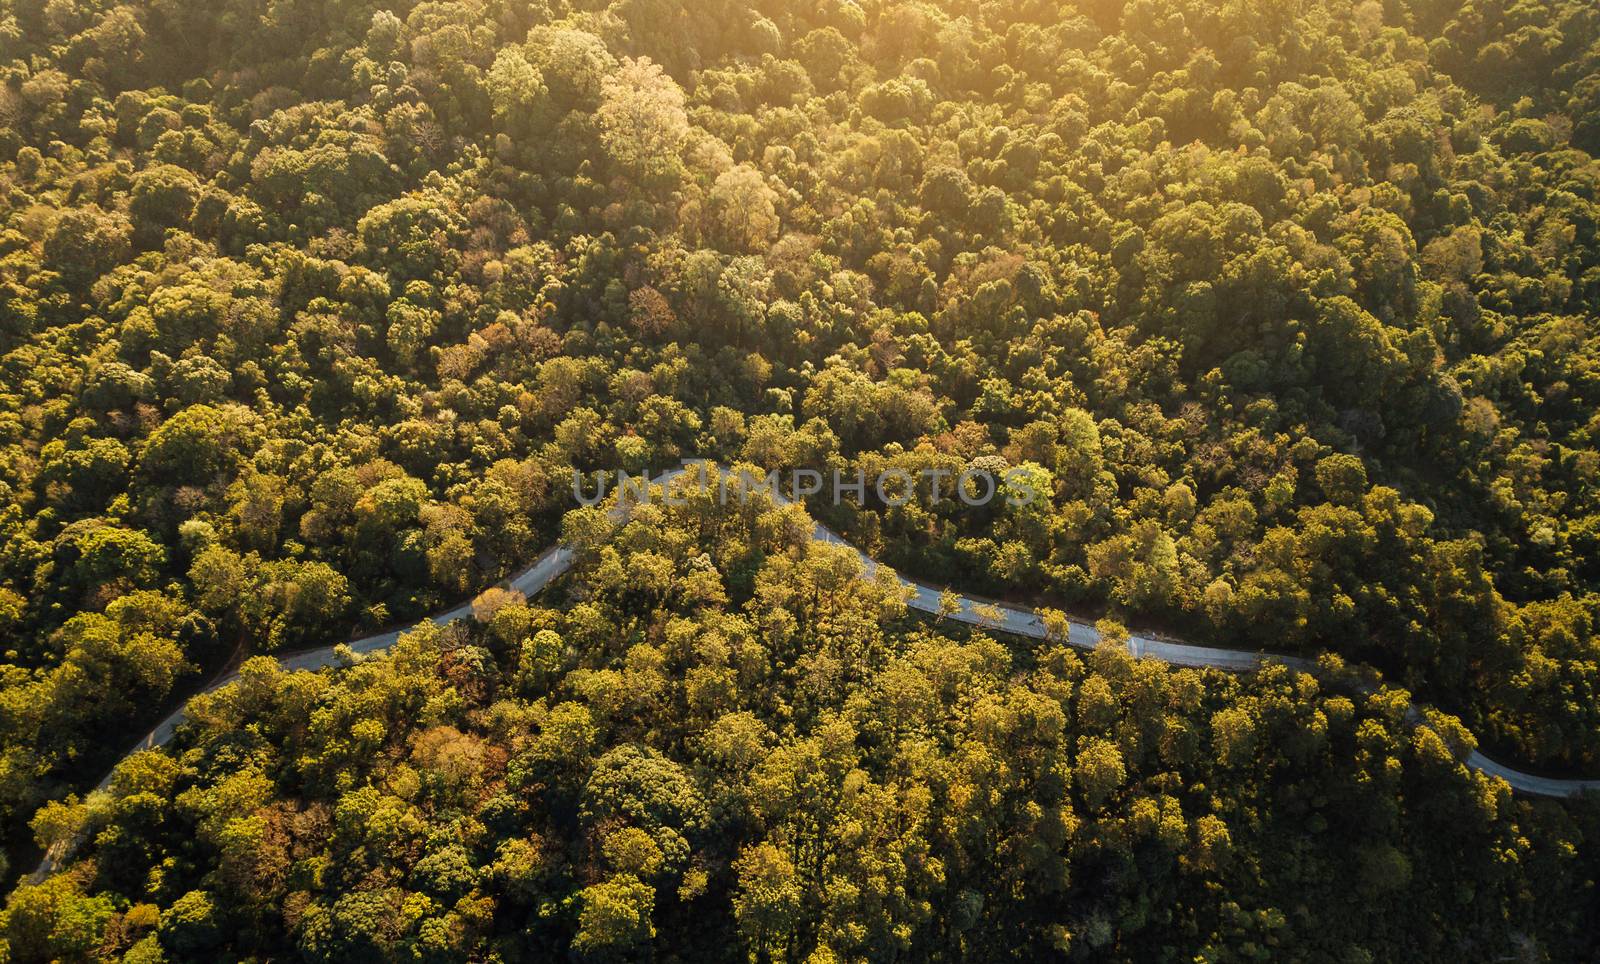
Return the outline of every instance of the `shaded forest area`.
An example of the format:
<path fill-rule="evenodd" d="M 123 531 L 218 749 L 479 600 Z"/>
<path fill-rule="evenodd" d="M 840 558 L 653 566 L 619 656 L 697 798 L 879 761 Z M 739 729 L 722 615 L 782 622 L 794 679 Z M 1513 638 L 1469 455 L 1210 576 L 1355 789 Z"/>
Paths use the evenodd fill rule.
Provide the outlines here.
<path fill-rule="evenodd" d="M 816 511 L 868 551 L 919 577 L 1166 629 L 1197 642 L 1338 655 L 1449 711 L 1487 745 L 1548 769 L 1600 773 L 1600 544 L 1594 331 L 1600 286 L 1600 10 L 1583 1 L 909 2 L 437 2 L 0 0 L 0 818 L 15 879 L 29 851 L 89 826 L 94 843 L 66 875 L 15 892 L 0 921 L 12 958 L 533 959 L 547 954 L 847 958 L 1017 953 L 1150 960 L 1579 958 L 1595 954 L 1593 806 L 1513 802 L 1393 715 L 1394 696 L 1335 694 L 1283 673 L 1246 681 L 1025 650 L 904 617 L 854 590 L 819 624 L 815 599 L 773 597 L 774 573 L 837 568 L 769 519 L 663 520 L 664 532 L 600 536 L 562 605 L 439 635 L 347 673 L 275 677 L 260 664 L 174 750 L 125 763 L 109 796 L 80 799 L 140 731 L 234 656 L 281 652 L 420 617 L 502 578 L 560 535 L 573 469 L 639 469 L 697 455 L 824 470 L 1022 468 L 1044 500 L 975 510 L 952 498 Z M 833 788 L 765 792 L 754 775 L 784 768 Z M 728 759 L 705 747 L 723 723 L 750 729 Z"/>

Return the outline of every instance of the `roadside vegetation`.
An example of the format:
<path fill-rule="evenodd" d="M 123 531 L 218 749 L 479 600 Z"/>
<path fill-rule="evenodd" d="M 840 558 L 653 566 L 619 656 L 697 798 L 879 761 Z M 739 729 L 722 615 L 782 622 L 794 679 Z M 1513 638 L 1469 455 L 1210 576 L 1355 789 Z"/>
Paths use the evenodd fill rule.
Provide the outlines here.
<path fill-rule="evenodd" d="M 975 0 L 443 0 L 439 2 L 0 0 L 0 831 L 12 880 L 73 826 L 95 828 L 78 867 L 13 897 L 0 923 L 14 959 L 431 956 L 606 954 L 920 957 L 958 949 L 1177 959 L 1593 957 L 1593 806 L 1514 802 L 1394 716 L 1390 697 L 1329 693 L 1282 672 L 1245 680 L 1072 658 L 905 620 L 839 576 L 827 625 L 784 586 L 836 565 L 769 519 L 668 517 L 651 537 L 601 533 L 565 597 L 506 607 L 524 622 L 418 635 L 404 652 L 343 673 L 275 677 L 260 665 L 172 750 L 130 760 L 108 798 L 82 799 L 135 736 L 228 663 L 408 622 L 470 597 L 561 537 L 574 469 L 641 471 L 693 455 L 828 472 L 1020 470 L 1042 499 L 972 508 L 952 498 L 812 509 L 868 552 L 912 575 L 1237 648 L 1259 647 L 1362 664 L 1453 715 L 1494 752 L 1550 772 L 1600 774 L 1600 535 L 1596 313 L 1600 291 L 1600 12 L 1582 0 L 1169 0 L 982 3 Z M 783 766 L 823 783 L 793 808 L 759 788 Z M 731 761 L 702 742 L 729 713 L 751 728 Z M 1202 845 L 1212 819 L 1231 843 L 1225 860 Z"/>

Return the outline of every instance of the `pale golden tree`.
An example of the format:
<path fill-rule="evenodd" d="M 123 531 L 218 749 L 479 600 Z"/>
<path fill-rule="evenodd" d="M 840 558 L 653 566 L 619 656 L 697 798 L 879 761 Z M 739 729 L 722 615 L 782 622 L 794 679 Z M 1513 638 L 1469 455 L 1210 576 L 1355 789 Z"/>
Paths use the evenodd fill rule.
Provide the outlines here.
<path fill-rule="evenodd" d="M 648 58 L 631 59 L 624 59 L 619 69 L 602 82 L 602 101 L 597 116 L 605 146 L 615 160 L 633 176 L 641 178 L 673 175 L 682 170 L 680 154 L 690 132 L 683 91 L 673 79 Z"/>
<path fill-rule="evenodd" d="M 766 182 L 759 171 L 747 165 L 739 165 L 719 175 L 714 183 L 709 195 L 710 212 L 720 241 L 728 251 L 753 251 L 763 246 L 777 234 L 780 222 L 776 207 L 777 194 Z"/>

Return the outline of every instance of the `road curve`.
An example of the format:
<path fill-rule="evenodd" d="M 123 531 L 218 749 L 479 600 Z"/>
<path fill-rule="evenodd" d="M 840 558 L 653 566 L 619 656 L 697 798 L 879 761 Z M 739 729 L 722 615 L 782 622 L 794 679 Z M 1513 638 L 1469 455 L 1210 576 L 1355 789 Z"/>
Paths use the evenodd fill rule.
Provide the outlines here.
<path fill-rule="evenodd" d="M 1126 644 L 1132 657 L 1156 659 L 1177 666 L 1240 672 L 1253 671 L 1268 663 L 1279 663 L 1302 672 L 1316 672 L 1315 662 L 1302 657 L 1198 646 L 1131 633 Z M 958 595 L 959 608 L 943 617 L 1015 635 L 1043 640 L 1048 630 L 1036 610 L 1003 603 L 985 603 Z M 1600 780 L 1554 779 L 1523 772 L 1495 761 L 1474 749 L 1463 760 L 1466 766 L 1505 781 L 1514 791 L 1545 797 L 1573 797 L 1586 792 L 1600 792 Z M 347 642 L 282 657 L 279 664 L 287 671 L 313 671 L 341 663 L 340 650 L 345 647 L 359 655 L 388 650 L 406 630 L 397 629 Z M 530 566 L 500 584 L 531 598 L 571 568 L 575 558 L 571 549 L 558 545 L 545 550 Z M 907 607 L 930 614 L 940 615 L 942 590 L 895 573 L 894 577 L 907 591 Z M 168 744 L 187 714 L 181 707 L 166 718 L 124 755 Z M 812 539 L 845 547 L 860 558 L 865 576 L 873 576 L 880 564 L 821 522 L 814 522 Z M 1076 648 L 1093 649 L 1100 641 L 1100 633 L 1092 624 L 1072 618 L 1065 641 Z M 59 853 L 48 853 L 30 879 L 36 882 L 52 874 L 78 841 L 73 841 Z M 427 619 L 442 626 L 471 616 L 471 603 L 464 603 Z M 655 484 L 667 484 L 687 472 L 677 468 L 658 477 Z M 236 672 L 214 682 L 202 692 L 209 692 L 236 681 Z M 766 490 L 776 503 L 787 505 L 791 501 L 772 488 Z M 115 769 L 98 783 L 96 790 L 107 789 Z M 1413 706 L 1411 718 L 1421 721 L 1421 713 Z"/>

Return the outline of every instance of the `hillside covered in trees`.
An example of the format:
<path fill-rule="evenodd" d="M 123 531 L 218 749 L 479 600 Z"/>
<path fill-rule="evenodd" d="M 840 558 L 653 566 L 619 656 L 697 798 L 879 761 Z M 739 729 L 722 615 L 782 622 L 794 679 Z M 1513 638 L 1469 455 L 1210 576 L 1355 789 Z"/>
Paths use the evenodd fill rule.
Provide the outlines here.
<path fill-rule="evenodd" d="M 13 882 L 49 843 L 90 834 L 63 874 L 13 891 L 0 920 L 10 959 L 538 960 L 554 956 L 844 960 L 947 956 L 1158 960 L 1586 959 L 1595 955 L 1600 829 L 1595 804 L 1524 801 L 1455 762 L 1471 741 L 1549 772 L 1600 774 L 1600 350 L 1600 10 L 1584 0 L 1022 0 L 432 0 L 414 5 L 323 0 L 0 0 L 0 830 Z M 1249 679 L 1139 665 L 919 620 L 804 537 L 797 510 L 684 508 L 619 529 L 573 503 L 572 471 L 658 468 L 690 455 L 841 473 L 1021 468 L 1044 499 L 972 507 L 953 497 L 809 507 L 868 552 L 920 578 L 1236 648 L 1263 647 L 1381 673 L 1376 692 L 1276 669 Z M 285 674 L 256 659 L 414 620 L 478 593 L 564 534 L 583 548 L 582 564 L 550 599 L 493 601 L 473 626 L 418 631 L 396 654 L 338 672 Z M 203 683 L 244 660 L 245 681 L 201 700 L 175 747 L 126 760 L 105 794 L 84 795 L 142 731 Z M 1443 712 L 1430 730 L 1406 725 L 1403 688 Z"/>
<path fill-rule="evenodd" d="M 1052 642 L 1022 652 L 954 623 L 913 621 L 893 580 L 865 581 L 853 552 L 814 541 L 800 508 L 720 507 L 710 486 L 679 508 L 649 505 L 619 527 L 597 509 L 574 512 L 565 530 L 581 556 L 561 598 L 532 604 L 494 591 L 479 599 L 475 621 L 417 630 L 388 655 L 334 675 L 284 674 L 266 657 L 245 663 L 240 683 L 195 700 L 182 751 L 139 753 L 119 766 L 108 793 L 78 807 L 49 806 L 36 823 L 46 835 L 89 827 L 94 855 L 41 886 L 20 889 L 4 914 L 12 953 L 30 961 L 94 951 L 135 960 L 506 960 L 670 958 L 676 960 L 1165 959 L 1353 961 L 1442 959 L 1464 953 L 1572 960 L 1594 950 L 1592 885 L 1600 809 L 1516 802 L 1503 784 L 1464 769 L 1445 740 L 1456 728 L 1409 728 L 1404 693 L 1324 686 L 1280 667 L 1247 677 L 1163 668 L 1106 645 L 1086 655 Z"/>

